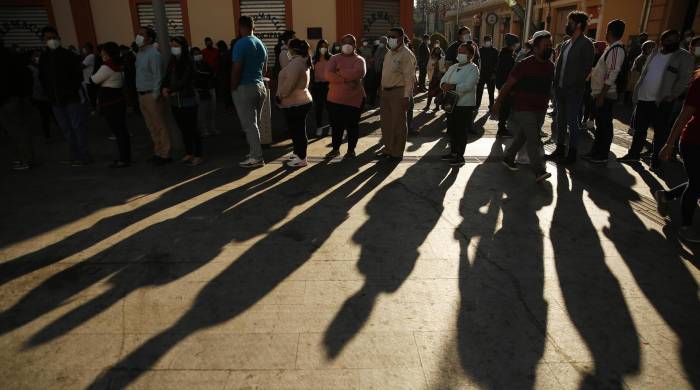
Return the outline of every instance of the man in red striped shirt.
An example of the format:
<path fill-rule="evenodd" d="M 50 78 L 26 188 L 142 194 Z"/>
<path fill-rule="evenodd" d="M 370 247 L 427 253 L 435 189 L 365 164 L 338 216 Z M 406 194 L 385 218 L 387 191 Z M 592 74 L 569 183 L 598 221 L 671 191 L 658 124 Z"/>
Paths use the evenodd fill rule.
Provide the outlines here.
<path fill-rule="evenodd" d="M 608 46 L 593 69 L 591 75 L 591 95 L 595 99 L 596 113 L 595 121 L 596 127 L 595 139 L 592 149 L 584 158 L 593 163 L 605 164 L 608 160 L 608 156 L 613 137 L 613 110 L 614 104 L 617 99 L 616 81 L 622 67 L 625 57 L 624 45 L 621 40 L 625 29 L 625 22 L 616 19 L 607 24 L 606 39 Z"/>

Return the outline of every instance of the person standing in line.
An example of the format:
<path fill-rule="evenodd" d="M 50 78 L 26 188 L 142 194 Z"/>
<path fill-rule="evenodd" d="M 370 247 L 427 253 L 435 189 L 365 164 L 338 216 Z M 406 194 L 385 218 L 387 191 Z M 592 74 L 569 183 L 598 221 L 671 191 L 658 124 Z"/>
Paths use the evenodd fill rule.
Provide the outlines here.
<path fill-rule="evenodd" d="M 163 114 L 164 103 L 161 97 L 161 88 L 163 77 L 161 66 L 162 62 L 160 52 L 153 46 L 157 35 L 151 27 L 141 27 L 135 39 L 135 43 L 139 46 L 135 64 L 136 74 L 136 89 L 139 96 L 139 105 L 146 125 L 149 130 L 154 146 L 154 155 L 148 160 L 158 167 L 172 162 L 170 155 L 170 133 Z"/>
<path fill-rule="evenodd" d="M 323 124 L 323 114 L 326 109 L 328 92 L 329 88 L 329 83 L 325 76 L 326 67 L 331 57 L 328 48 L 328 42 L 322 38 L 317 44 L 315 53 L 312 60 L 313 64 L 312 81 L 312 86 L 311 91 L 313 100 L 316 124 L 316 136 L 320 138 L 326 135 L 328 126 Z"/>
<path fill-rule="evenodd" d="M 368 98 L 368 105 L 373 108 L 376 107 L 376 101 L 379 94 L 379 90 L 381 82 L 381 78 L 384 60 L 386 54 L 388 50 L 387 47 L 387 36 L 381 36 L 378 40 L 377 47 L 375 50 L 373 57 L 374 61 L 373 65 L 367 67 L 367 73 L 372 72 L 375 80 L 374 89 L 366 91 Z"/>
<path fill-rule="evenodd" d="M 680 137 L 680 150 L 687 176 L 687 182 L 667 191 L 659 190 L 654 194 L 660 214 L 666 216 L 669 201 L 680 198 L 681 204 L 682 222 L 678 234 L 683 239 L 692 243 L 700 243 L 700 236 L 693 228 L 693 218 L 700 196 L 700 73 L 696 70 L 695 75 L 689 89 L 681 112 L 674 124 L 670 134 L 660 152 L 659 159 L 667 162 L 675 153 L 676 146 Z"/>
<path fill-rule="evenodd" d="M 31 128 L 28 124 L 28 120 L 31 114 L 31 107 L 29 99 L 32 95 L 32 86 L 33 80 L 31 71 L 27 66 L 26 59 L 20 54 L 4 46 L 0 46 L 0 96 L 0 127 L 7 132 L 12 148 L 11 156 L 12 162 L 11 168 L 17 171 L 30 169 L 35 162 Z"/>
<path fill-rule="evenodd" d="M 515 64 L 515 50 L 520 41 L 516 35 L 508 33 L 504 38 L 505 45 L 500 51 L 498 57 L 495 73 L 495 86 L 499 92 L 499 97 L 503 92 L 501 89 L 506 82 L 511 71 Z M 507 122 L 511 111 L 512 99 L 510 96 L 503 96 L 501 105 L 497 116 L 498 120 L 498 124 L 497 137 L 502 138 L 511 138 L 512 136 L 507 127 Z"/>
<path fill-rule="evenodd" d="M 502 163 L 510 170 L 515 171 L 519 169 L 515 162 L 515 156 L 525 144 L 531 168 L 535 175 L 536 182 L 540 182 L 552 176 L 546 170 L 543 158 L 543 146 L 540 134 L 547 110 L 551 91 L 551 86 L 554 79 L 554 64 L 550 61 L 553 51 L 551 34 L 545 30 L 535 32 L 531 41 L 533 48 L 533 54 L 515 65 L 501 91 L 494 106 L 494 112 L 498 113 L 507 99 L 512 99 L 512 109 L 509 119 L 509 127 L 513 130 L 515 137 L 510 146 L 505 150 Z"/>
<path fill-rule="evenodd" d="M 451 66 L 441 79 L 441 88 L 445 93 L 454 92 L 460 97 L 452 112 L 447 114 L 447 131 L 450 138 L 451 152 L 441 157 L 448 162 L 450 166 L 461 167 L 465 162 L 464 157 L 467 141 L 467 135 L 473 123 L 476 101 L 476 90 L 479 77 L 479 69 L 472 61 L 476 51 L 473 45 L 469 43 L 465 43 L 458 48 L 457 63 Z"/>
<path fill-rule="evenodd" d="M 617 159 L 621 163 L 635 163 L 639 161 L 641 151 L 646 140 L 646 136 L 649 125 L 653 123 L 654 129 L 653 149 L 651 160 L 651 168 L 656 169 L 660 168 L 659 153 L 661 148 L 668 137 L 674 104 L 687 90 L 694 68 L 694 57 L 685 50 L 680 48 L 681 35 L 677 30 L 668 30 L 661 34 L 662 50 L 655 50 L 648 58 L 633 92 L 633 100 L 635 104 L 632 127 L 635 130 L 632 143 L 626 155 Z"/>
<path fill-rule="evenodd" d="M 369 44 L 369 40 L 365 37 L 362 41 L 360 46 L 357 49 L 357 53 L 365 60 L 366 68 L 371 68 L 373 61 L 373 51 Z M 365 96 L 367 93 L 367 91 L 375 90 L 376 81 L 373 73 L 368 72 L 363 79 L 363 85 L 365 92 Z M 365 98 L 365 103 L 367 103 L 366 100 Z M 365 109 L 363 106 L 363 110 Z"/>
<path fill-rule="evenodd" d="M 359 137 L 359 123 L 364 97 L 364 91 L 362 81 L 366 73 L 366 61 L 356 53 L 356 38 L 349 33 L 342 38 L 341 54 L 335 55 L 326 63 L 325 78 L 329 81 L 328 108 L 332 131 L 332 149 L 325 157 L 330 159 L 339 156 L 344 132 L 347 131 L 348 146 L 345 158 L 352 158 L 356 156 L 355 150 Z"/>
<path fill-rule="evenodd" d="M 180 162 L 190 166 L 196 166 L 202 164 L 202 148 L 201 139 L 198 129 L 197 113 L 198 114 L 197 98 L 194 85 L 195 68 L 186 39 L 181 36 L 175 36 L 170 39 L 171 56 L 168 65 L 162 88 L 162 95 L 169 100 L 174 119 L 181 132 L 186 154 Z"/>
<path fill-rule="evenodd" d="M 205 48 L 201 50 L 201 54 L 205 62 L 210 66 L 214 73 L 217 73 L 219 70 L 219 63 L 221 54 L 218 48 L 214 47 L 214 43 L 211 37 L 204 38 Z"/>
<path fill-rule="evenodd" d="M 378 152 L 379 158 L 388 157 L 397 160 L 402 160 L 407 138 L 407 123 L 406 116 L 413 94 L 415 79 L 416 60 L 414 55 L 404 44 L 405 33 L 402 27 L 395 27 L 389 30 L 388 46 L 389 50 L 385 56 L 381 81 L 382 93 L 380 111 L 380 117 L 382 133 L 382 142 L 385 147 Z"/>
<path fill-rule="evenodd" d="M 54 116 L 70 146 L 70 159 L 68 163 L 74 166 L 83 166 L 92 162 L 92 158 L 88 150 L 87 142 L 86 119 L 87 110 L 81 93 L 83 79 L 82 66 L 79 57 L 74 53 L 62 47 L 59 34 L 55 28 L 48 26 L 42 29 L 42 37 L 48 49 L 41 56 L 39 62 L 39 79 L 51 103 Z"/>
<path fill-rule="evenodd" d="M 285 30 L 278 39 L 278 42 L 274 49 L 275 55 L 275 63 L 276 61 L 275 73 L 278 74 L 284 66 L 288 63 L 289 59 L 287 54 L 288 48 L 288 42 L 292 39 L 296 38 L 294 31 L 290 30 Z"/>
<path fill-rule="evenodd" d="M 312 97 L 308 88 L 310 80 L 310 70 L 312 66 L 310 55 L 310 46 L 305 40 L 293 39 L 288 42 L 289 63 L 280 71 L 276 99 L 277 103 L 282 110 L 293 140 L 294 152 L 287 164 L 290 168 L 307 167 L 307 146 L 308 142 L 306 128 L 306 120 L 312 105 Z"/>
<path fill-rule="evenodd" d="M 242 16 L 239 19 L 239 37 L 232 51 L 233 67 L 231 77 L 231 88 L 234 104 L 249 146 L 249 153 L 246 159 L 238 164 L 244 168 L 255 168 L 264 166 L 264 162 L 260 134 L 260 127 L 263 104 L 267 98 L 267 91 L 263 79 L 263 74 L 266 69 L 267 59 L 267 51 L 262 41 L 253 35 L 254 29 L 254 23 L 252 17 Z"/>
<path fill-rule="evenodd" d="M 47 98 L 46 93 L 41 85 L 39 77 L 39 69 L 38 65 L 40 60 L 41 51 L 37 50 L 34 50 L 31 55 L 31 60 L 28 66 L 32 73 L 33 78 L 32 105 L 36 108 L 40 115 L 41 121 L 42 131 L 46 139 L 50 138 L 50 133 L 52 117 L 51 106 Z"/>
<path fill-rule="evenodd" d="M 427 68 L 427 76 L 429 80 L 429 86 L 427 96 L 427 102 L 424 111 L 431 113 L 430 108 L 433 99 L 435 99 L 435 107 L 432 112 L 433 114 L 438 112 L 440 108 L 442 93 L 440 85 L 441 83 L 442 77 L 446 71 L 444 53 L 438 44 L 432 50 L 430 59 Z"/>
<path fill-rule="evenodd" d="M 217 48 L 219 51 L 219 59 L 217 63 L 218 71 L 216 74 L 217 80 L 217 99 L 220 98 L 224 105 L 226 114 L 235 114 L 235 110 L 231 92 L 230 85 L 232 66 L 231 52 L 233 48 L 235 40 L 235 38 L 229 48 L 225 41 L 219 40 L 217 43 Z"/>
<path fill-rule="evenodd" d="M 592 68 L 594 59 L 594 52 L 593 43 L 584 35 L 589 21 L 586 13 L 579 11 L 571 11 L 568 16 L 568 23 L 566 27 L 566 33 L 572 37 L 561 45 L 561 54 L 557 60 L 555 67 L 555 100 L 557 116 L 556 125 L 557 131 L 556 150 L 544 158 L 567 164 L 575 163 L 577 159 L 579 129 L 578 118 L 583 102 L 586 80 Z M 568 152 L 566 147 L 567 138 L 567 128 L 568 132 Z"/>
<path fill-rule="evenodd" d="M 463 43 L 467 43 L 472 42 L 472 38 L 471 29 L 465 26 L 461 26 L 457 31 L 457 35 L 458 39 L 451 44 L 447 49 L 446 54 L 446 66 L 448 67 L 456 63 L 456 58 L 458 51 L 459 46 Z M 477 51 L 474 57 L 473 62 L 478 66 L 480 65 L 480 61 L 479 56 Z"/>
<path fill-rule="evenodd" d="M 586 157 L 590 162 L 601 164 L 607 163 L 613 136 L 613 111 L 614 105 L 617 100 L 617 79 L 625 59 L 625 51 L 621 39 L 625 30 L 625 23 L 621 20 L 616 19 L 608 23 L 606 35 L 607 47 L 593 69 L 591 76 L 591 96 L 595 101 L 595 116 L 596 132 L 593 145 Z"/>
<path fill-rule="evenodd" d="M 90 77 L 98 70 L 101 65 L 98 59 L 101 49 L 98 45 L 98 49 L 96 53 L 93 44 L 87 41 L 81 49 L 82 61 L 83 83 L 84 92 L 88 98 L 90 106 L 94 113 L 97 107 L 96 102 L 96 88 L 90 85 Z"/>
<path fill-rule="evenodd" d="M 113 168 L 121 168 L 128 167 L 131 163 L 131 156 L 130 135 L 126 127 L 126 100 L 124 88 L 124 77 L 119 46 L 112 41 L 101 45 L 101 53 L 102 65 L 90 78 L 90 83 L 99 87 L 97 91 L 97 103 L 101 114 L 112 131 L 117 142 L 119 158 L 109 166 Z"/>
<path fill-rule="evenodd" d="M 479 50 L 481 60 L 480 75 L 480 79 L 478 83 L 475 109 L 478 110 L 481 104 L 484 87 L 486 85 L 489 97 L 489 111 L 491 110 L 494 103 L 494 94 L 496 70 L 499 54 L 498 50 L 492 47 L 492 40 L 490 36 L 486 35 L 483 40 L 483 46 Z"/>
<path fill-rule="evenodd" d="M 205 60 L 199 48 L 195 47 L 191 51 L 194 64 L 194 82 L 199 110 L 198 111 L 198 127 L 202 137 L 220 134 L 216 126 L 216 89 L 215 91 L 216 77 L 215 72 Z"/>
<path fill-rule="evenodd" d="M 419 71 L 418 87 L 417 90 L 418 92 L 422 92 L 426 91 L 425 85 L 427 73 L 427 69 L 428 63 L 430 59 L 431 54 L 430 47 L 430 36 L 427 34 L 423 34 L 422 41 L 417 50 L 417 59 Z"/>

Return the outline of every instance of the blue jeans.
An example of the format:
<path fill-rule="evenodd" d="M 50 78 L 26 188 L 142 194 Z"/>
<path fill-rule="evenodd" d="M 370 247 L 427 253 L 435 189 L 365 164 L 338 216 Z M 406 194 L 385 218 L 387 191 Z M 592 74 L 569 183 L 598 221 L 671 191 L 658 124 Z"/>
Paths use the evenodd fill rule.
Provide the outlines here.
<path fill-rule="evenodd" d="M 264 84 L 239 85 L 232 93 L 232 96 L 236 110 L 240 120 L 243 131 L 245 132 L 250 151 L 250 158 L 261 160 L 263 157 L 260 136 L 260 124 L 263 104 L 267 96 L 267 91 Z"/>
<path fill-rule="evenodd" d="M 569 88 L 564 90 L 556 86 L 555 91 L 555 101 L 557 114 L 556 118 L 557 134 L 557 148 L 564 150 L 566 143 L 567 127 L 569 138 L 569 148 L 573 150 L 578 150 L 578 116 L 582 106 L 584 94 L 584 88 L 578 89 Z"/>
<path fill-rule="evenodd" d="M 64 106 L 53 105 L 52 109 L 56 120 L 70 146 L 71 159 L 75 160 L 86 161 L 91 160 L 90 154 L 87 147 L 86 130 L 86 108 L 84 104 L 80 103 L 70 103 Z"/>

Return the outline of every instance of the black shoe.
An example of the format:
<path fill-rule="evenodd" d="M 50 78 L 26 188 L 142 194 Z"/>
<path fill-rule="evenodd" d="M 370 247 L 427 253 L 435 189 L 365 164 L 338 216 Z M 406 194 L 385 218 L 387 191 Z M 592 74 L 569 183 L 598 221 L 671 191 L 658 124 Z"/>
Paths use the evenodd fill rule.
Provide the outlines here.
<path fill-rule="evenodd" d="M 458 167 L 460 167 L 464 165 L 465 163 L 465 161 L 463 157 L 456 157 L 449 161 L 449 166 Z"/>
<path fill-rule="evenodd" d="M 507 130 L 499 130 L 496 135 L 498 138 L 502 138 L 504 139 L 509 138 L 513 138 L 513 137 L 512 133 Z"/>
<path fill-rule="evenodd" d="M 632 155 L 629 153 L 628 153 L 622 157 L 620 157 L 616 159 L 618 162 L 625 163 L 638 163 L 641 157 Z"/>
<path fill-rule="evenodd" d="M 506 168 L 512 171 L 517 171 L 520 169 L 519 168 L 516 163 L 512 160 L 506 159 L 504 158 L 501 162 Z"/>
<path fill-rule="evenodd" d="M 446 161 L 450 161 L 454 159 L 455 157 L 455 155 L 451 153 L 449 153 L 441 156 L 441 160 Z"/>
<path fill-rule="evenodd" d="M 544 171 L 542 171 L 536 175 L 536 177 L 535 181 L 538 183 L 539 183 L 547 179 L 552 176 L 551 173 Z"/>
<path fill-rule="evenodd" d="M 557 146 L 555 150 L 550 154 L 544 156 L 544 160 L 547 161 L 555 161 L 563 157 L 564 155 L 563 147 Z"/>
<path fill-rule="evenodd" d="M 563 163 L 566 164 L 572 164 L 576 163 L 577 159 L 577 150 L 575 149 L 569 149 L 568 153 L 564 159 L 563 158 Z"/>
<path fill-rule="evenodd" d="M 335 149 L 332 149 L 331 151 L 326 154 L 325 158 L 327 159 L 331 159 L 339 156 L 340 155 L 340 151 Z"/>
<path fill-rule="evenodd" d="M 356 157 L 356 154 L 354 150 L 348 150 L 343 158 L 345 160 L 352 159 Z"/>

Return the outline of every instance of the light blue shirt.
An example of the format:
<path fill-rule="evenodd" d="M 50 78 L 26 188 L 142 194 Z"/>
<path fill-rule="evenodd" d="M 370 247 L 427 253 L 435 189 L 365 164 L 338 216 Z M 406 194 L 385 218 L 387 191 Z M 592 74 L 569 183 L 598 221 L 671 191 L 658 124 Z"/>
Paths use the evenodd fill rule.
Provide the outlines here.
<path fill-rule="evenodd" d="M 440 83 L 455 84 L 456 86 L 455 92 L 460 96 L 457 106 L 466 106 L 468 107 L 476 105 L 476 99 L 477 83 L 479 79 L 479 71 L 478 66 L 473 63 L 470 63 L 459 68 L 459 64 L 452 64 L 442 78 Z"/>
<path fill-rule="evenodd" d="M 239 85 L 255 85 L 263 82 L 263 70 L 264 66 L 267 61 L 267 51 L 261 40 L 254 36 L 246 36 L 238 39 L 232 51 L 232 61 L 235 63 L 242 63 L 242 70 Z"/>
<path fill-rule="evenodd" d="M 136 55 L 135 70 L 135 78 L 136 88 L 138 92 L 152 91 L 153 96 L 156 97 L 160 96 L 161 90 L 160 92 L 163 75 L 162 76 L 161 58 L 160 53 L 151 44 L 140 49 Z"/>

